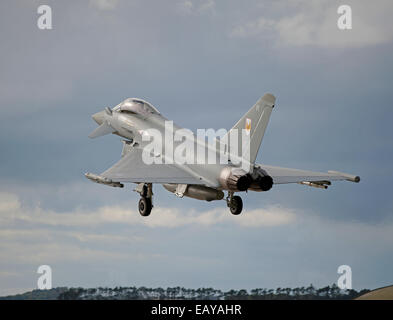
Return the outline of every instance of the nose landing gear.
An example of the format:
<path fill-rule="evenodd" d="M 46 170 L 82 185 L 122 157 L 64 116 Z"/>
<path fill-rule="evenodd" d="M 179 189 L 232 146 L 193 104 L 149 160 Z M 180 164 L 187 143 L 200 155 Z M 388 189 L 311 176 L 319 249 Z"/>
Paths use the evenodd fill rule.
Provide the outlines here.
<path fill-rule="evenodd" d="M 229 206 L 230 212 L 234 215 L 238 215 L 242 212 L 243 206 L 243 202 L 240 196 L 234 196 L 234 192 L 230 191 L 229 191 L 226 199 L 227 203 L 228 208 Z"/>

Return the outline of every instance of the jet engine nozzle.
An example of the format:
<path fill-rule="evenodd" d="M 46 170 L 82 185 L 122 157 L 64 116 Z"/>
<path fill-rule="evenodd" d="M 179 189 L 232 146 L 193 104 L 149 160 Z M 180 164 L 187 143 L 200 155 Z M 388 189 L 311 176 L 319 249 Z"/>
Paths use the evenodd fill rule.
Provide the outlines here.
<path fill-rule="evenodd" d="M 260 177 L 257 180 L 257 182 L 262 191 L 267 191 L 271 189 L 273 185 L 273 180 L 271 176 L 267 175 Z"/>
<path fill-rule="evenodd" d="M 254 168 L 254 170 L 252 174 L 251 173 L 252 178 L 252 182 L 250 188 L 250 190 L 259 192 L 264 191 L 268 191 L 272 188 L 274 183 L 272 178 L 266 171 L 259 168 Z"/>
<path fill-rule="evenodd" d="M 250 175 L 243 170 L 238 168 L 230 167 L 226 167 L 221 171 L 220 178 L 220 182 L 223 188 L 228 190 L 235 191 L 246 191 L 250 186 L 252 182 L 252 179 Z"/>
<path fill-rule="evenodd" d="M 252 181 L 250 176 L 247 174 L 246 174 L 239 177 L 235 177 L 236 185 L 236 189 L 240 191 L 246 191 L 250 186 Z"/>

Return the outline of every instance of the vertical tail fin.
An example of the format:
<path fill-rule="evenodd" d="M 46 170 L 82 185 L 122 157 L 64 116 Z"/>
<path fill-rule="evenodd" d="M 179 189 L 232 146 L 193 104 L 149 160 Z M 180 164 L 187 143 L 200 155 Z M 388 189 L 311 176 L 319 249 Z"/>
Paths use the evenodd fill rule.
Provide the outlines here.
<path fill-rule="evenodd" d="M 245 129 L 245 133 L 249 135 L 250 141 L 249 151 L 250 159 L 249 158 L 250 163 L 255 163 L 256 158 L 268 123 L 270 118 L 271 113 L 275 103 L 276 98 L 271 93 L 266 93 L 263 97 L 259 99 L 256 103 L 234 126 L 227 134 L 229 138 L 231 136 L 231 132 L 235 132 L 234 129 L 237 129 L 238 141 L 238 151 L 244 150 L 242 148 L 242 130 Z"/>

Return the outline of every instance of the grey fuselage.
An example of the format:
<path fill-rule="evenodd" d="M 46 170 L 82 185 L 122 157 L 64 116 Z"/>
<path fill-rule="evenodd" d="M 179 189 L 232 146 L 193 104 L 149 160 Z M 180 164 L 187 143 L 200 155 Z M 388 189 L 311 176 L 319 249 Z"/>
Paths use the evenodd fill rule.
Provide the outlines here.
<path fill-rule="evenodd" d="M 162 136 L 162 150 L 156 156 L 161 158 L 163 162 L 167 163 L 165 139 L 169 134 L 173 144 L 173 151 L 182 144 L 184 143 L 185 139 L 191 139 L 195 149 L 193 160 L 182 164 L 172 163 L 202 182 L 206 186 L 218 189 L 230 189 L 225 182 L 232 170 L 241 170 L 239 165 L 233 164 L 233 159 L 239 160 L 239 156 L 233 155 L 229 156 L 229 161 L 224 163 L 220 162 L 220 158 L 221 154 L 227 152 L 225 146 L 218 140 L 210 141 L 210 143 L 206 143 L 206 139 L 202 139 L 190 131 L 188 136 L 180 141 L 174 141 L 173 136 L 179 130 L 185 130 L 167 119 L 158 112 L 153 113 L 139 114 L 129 112 L 121 110 L 121 104 L 118 104 L 111 112 L 107 111 L 102 111 L 97 113 L 92 116 L 95 121 L 100 125 L 106 121 L 114 129 L 114 133 L 135 143 L 141 148 L 145 147 L 151 142 L 143 139 L 143 135 L 153 129 L 158 131 Z M 197 150 L 201 150 L 204 147 L 204 157 L 201 164 L 201 158 L 197 159 Z M 209 164 L 208 156 L 209 152 L 214 153 L 215 161 Z M 168 130 L 168 124 L 173 126 L 173 132 L 166 130 L 166 124 Z"/>

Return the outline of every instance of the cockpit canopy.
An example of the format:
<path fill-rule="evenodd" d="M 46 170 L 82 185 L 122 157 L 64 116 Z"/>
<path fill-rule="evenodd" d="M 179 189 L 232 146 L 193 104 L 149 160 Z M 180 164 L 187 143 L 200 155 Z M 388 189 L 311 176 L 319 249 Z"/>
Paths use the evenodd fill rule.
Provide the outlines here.
<path fill-rule="evenodd" d="M 160 114 L 156 108 L 154 107 L 149 103 L 141 99 L 133 98 L 129 98 L 125 100 L 117 107 L 119 108 L 114 108 L 122 112 L 128 112 L 145 116 L 147 116 L 151 114 Z"/>

